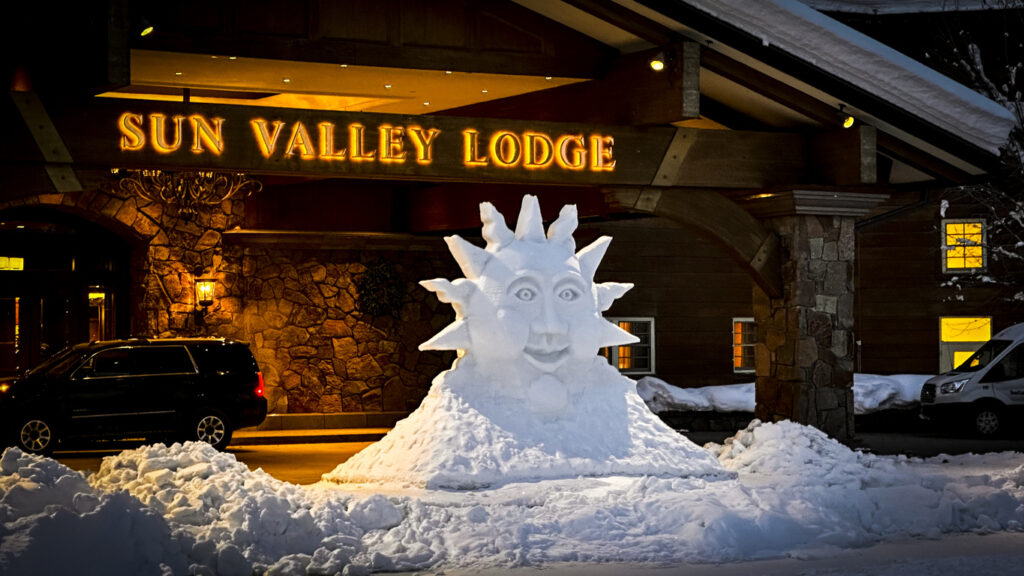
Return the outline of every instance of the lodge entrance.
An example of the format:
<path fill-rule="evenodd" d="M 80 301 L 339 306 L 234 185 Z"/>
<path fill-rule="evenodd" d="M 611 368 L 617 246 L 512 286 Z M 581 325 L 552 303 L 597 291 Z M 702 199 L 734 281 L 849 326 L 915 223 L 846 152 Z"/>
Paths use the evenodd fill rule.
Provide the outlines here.
<path fill-rule="evenodd" d="M 18 374 L 40 363 L 61 349 L 80 342 L 129 336 L 128 296 L 129 244 L 115 234 L 83 219 L 51 209 L 37 208 L 0 211 L 0 377 Z"/>

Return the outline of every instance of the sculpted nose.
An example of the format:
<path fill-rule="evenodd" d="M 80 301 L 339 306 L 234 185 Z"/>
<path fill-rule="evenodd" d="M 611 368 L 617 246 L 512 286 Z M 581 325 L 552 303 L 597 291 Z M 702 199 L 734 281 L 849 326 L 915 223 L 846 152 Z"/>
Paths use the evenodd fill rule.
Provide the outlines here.
<path fill-rule="evenodd" d="M 545 299 L 542 311 L 531 323 L 531 330 L 535 335 L 552 337 L 565 336 L 568 332 L 568 324 L 557 312 L 550 299 Z"/>

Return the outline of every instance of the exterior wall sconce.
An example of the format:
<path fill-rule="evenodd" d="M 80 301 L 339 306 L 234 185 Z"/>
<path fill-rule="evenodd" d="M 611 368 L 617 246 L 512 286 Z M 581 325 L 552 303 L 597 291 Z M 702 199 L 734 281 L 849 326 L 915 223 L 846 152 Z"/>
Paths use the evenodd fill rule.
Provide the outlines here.
<path fill-rule="evenodd" d="M 855 118 L 851 115 L 845 112 L 845 104 L 839 104 L 839 109 L 838 116 L 840 124 L 842 128 L 847 129 L 853 127 L 855 122 Z"/>
<path fill-rule="evenodd" d="M 652 70 L 656 72 L 660 72 L 665 69 L 667 60 L 666 56 L 664 52 L 659 52 L 649 60 L 649 64 Z"/>
<path fill-rule="evenodd" d="M 197 306 L 202 307 L 204 310 L 208 307 L 213 304 L 214 298 L 214 293 L 216 282 L 214 279 L 202 278 L 198 278 L 195 280 L 196 302 Z"/>

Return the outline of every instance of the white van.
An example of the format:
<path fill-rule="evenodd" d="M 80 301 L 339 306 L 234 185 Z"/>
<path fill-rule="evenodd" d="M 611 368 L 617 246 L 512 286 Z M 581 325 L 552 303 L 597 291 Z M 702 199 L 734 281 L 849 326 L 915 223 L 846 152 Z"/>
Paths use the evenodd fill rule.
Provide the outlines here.
<path fill-rule="evenodd" d="M 921 393 L 921 414 L 924 419 L 943 421 L 961 425 L 979 435 L 989 437 L 1005 432 L 1024 415 L 1024 322 L 1002 330 L 953 371 L 931 378 L 924 383 Z"/>

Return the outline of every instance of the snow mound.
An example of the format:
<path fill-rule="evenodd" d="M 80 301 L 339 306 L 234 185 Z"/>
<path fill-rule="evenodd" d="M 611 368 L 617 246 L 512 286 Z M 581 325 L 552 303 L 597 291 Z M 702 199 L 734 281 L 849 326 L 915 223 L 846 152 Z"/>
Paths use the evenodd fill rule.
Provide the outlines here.
<path fill-rule="evenodd" d="M 754 412 L 755 402 L 754 383 L 700 387 L 696 388 L 680 388 L 654 377 L 643 377 L 637 383 L 637 390 L 652 411 L 656 413 L 678 411 Z M 912 407 L 918 404 L 921 388 L 930 375 L 902 374 L 887 376 L 868 374 L 854 374 L 854 406 L 856 415 L 868 414 L 882 410 Z"/>
<path fill-rule="evenodd" d="M 286 567 L 295 564 L 314 573 L 327 573 L 344 568 L 356 552 L 363 530 L 348 519 L 347 502 L 334 502 L 326 506 L 317 506 L 302 488 L 273 478 L 261 470 L 251 471 L 232 454 L 219 452 L 207 443 L 191 443 L 169 445 L 157 444 L 123 452 L 104 459 L 98 472 L 88 479 L 96 489 L 109 492 L 127 491 L 152 511 L 161 515 L 175 527 L 177 533 L 201 543 L 191 553 L 194 562 L 214 569 L 215 573 L 246 575 L 264 570 L 290 572 Z M 372 514 L 362 513 L 361 519 L 373 526 Z"/>
<path fill-rule="evenodd" d="M 710 454 L 667 426 L 648 409 L 634 389 L 634 383 L 603 362 L 598 360 L 589 392 L 556 421 L 528 411 L 511 412 L 499 400 L 478 394 L 469 396 L 451 393 L 451 381 L 462 377 L 452 371 L 440 375 L 419 408 L 395 426 L 380 442 L 371 445 L 324 476 L 324 480 L 341 483 L 385 482 L 436 488 L 474 489 L 506 483 L 583 476 L 633 475 L 725 477 L 729 475 Z"/>
<path fill-rule="evenodd" d="M 91 487 L 84 476 L 53 460 L 23 453 L 16 448 L 8 448 L 0 459 L 0 574 L 63 574 L 86 573 L 117 575 L 185 574 L 191 563 L 189 554 L 193 547 L 193 540 L 172 535 L 168 523 L 158 512 L 148 508 L 136 498 L 124 492 L 106 493 Z"/>

